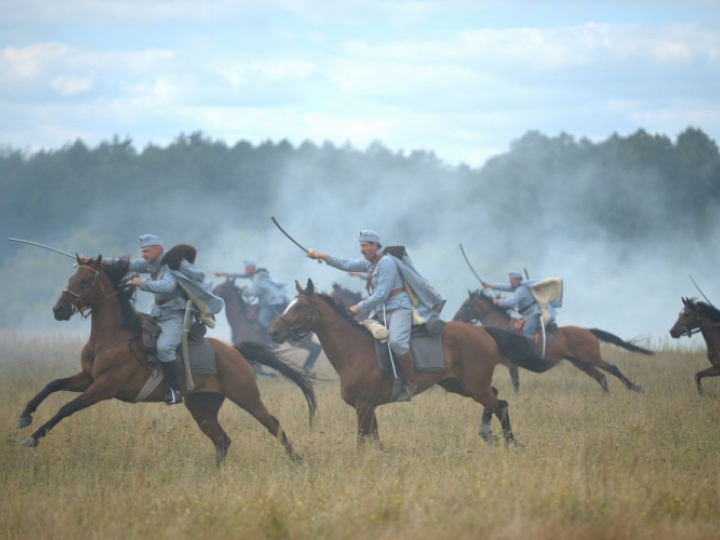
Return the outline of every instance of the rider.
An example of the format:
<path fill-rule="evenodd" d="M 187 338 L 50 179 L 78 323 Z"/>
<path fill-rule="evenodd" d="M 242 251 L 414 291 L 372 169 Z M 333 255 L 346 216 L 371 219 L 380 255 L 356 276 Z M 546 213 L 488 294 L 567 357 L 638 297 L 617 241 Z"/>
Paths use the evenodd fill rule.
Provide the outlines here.
<path fill-rule="evenodd" d="M 542 315 L 542 311 L 540 306 L 528 287 L 527 282 L 523 282 L 523 275 L 519 272 L 514 271 L 509 273 L 509 284 L 490 284 L 482 281 L 482 287 L 505 292 L 513 292 L 513 294 L 507 298 L 502 299 L 498 298 L 493 298 L 493 303 L 498 306 L 505 309 L 517 309 L 524 321 L 522 332 L 524 336 L 533 340 Z"/>
<path fill-rule="evenodd" d="M 290 300 L 285 284 L 271 278 L 267 268 L 258 268 L 255 262 L 247 259 L 244 263 L 245 274 L 217 272 L 215 276 L 226 276 L 232 278 L 251 278 L 251 285 L 247 287 L 241 287 L 242 295 L 245 300 L 258 300 L 258 309 L 257 322 L 262 330 L 267 330 L 284 310 Z"/>
<path fill-rule="evenodd" d="M 438 313 L 444 301 L 415 270 L 407 256 L 403 256 L 402 260 L 388 254 L 381 244 L 379 234 L 369 230 L 360 231 L 359 242 L 362 259 L 349 259 L 332 256 L 316 251 L 310 251 L 307 256 L 313 259 L 321 259 L 333 267 L 348 272 L 368 272 L 367 288 L 370 295 L 348 310 L 355 315 L 360 311 L 370 312 L 370 316 L 389 327 L 389 346 L 394 354 L 405 382 L 403 389 L 396 401 L 410 401 L 417 389 L 417 385 L 414 372 L 414 362 L 410 347 L 410 341 L 414 315 L 418 315 L 421 323 L 426 321 L 428 317 Z M 413 292 L 420 298 L 420 302 L 413 305 L 405 285 L 405 280 L 412 280 Z M 432 296 L 432 301 L 423 301 Z"/>

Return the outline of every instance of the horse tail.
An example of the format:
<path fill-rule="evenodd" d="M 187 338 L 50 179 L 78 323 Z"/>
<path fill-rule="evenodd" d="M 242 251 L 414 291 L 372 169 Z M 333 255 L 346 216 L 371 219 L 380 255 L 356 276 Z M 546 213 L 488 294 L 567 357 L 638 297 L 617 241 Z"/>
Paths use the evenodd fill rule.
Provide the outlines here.
<path fill-rule="evenodd" d="M 608 332 L 601 330 L 592 328 L 588 330 L 601 341 L 611 344 L 629 351 L 647 355 L 655 355 L 654 351 L 639 346 L 630 341 L 625 341 L 618 337 Z"/>
<path fill-rule="evenodd" d="M 281 358 L 279 354 L 273 351 L 268 347 L 260 343 L 249 341 L 244 341 L 234 346 L 247 360 L 273 369 L 277 371 L 283 376 L 298 386 L 301 390 L 307 402 L 309 410 L 309 421 L 311 426 L 317 407 L 317 403 L 314 388 L 310 379 L 304 374 L 287 362 Z"/>
<path fill-rule="evenodd" d="M 490 327 L 482 327 L 495 341 L 498 347 L 500 354 L 512 365 L 523 368 L 536 373 L 543 373 L 556 366 L 559 362 L 548 360 L 543 358 L 537 353 L 533 344 L 529 339 L 517 333 L 498 328 Z"/>

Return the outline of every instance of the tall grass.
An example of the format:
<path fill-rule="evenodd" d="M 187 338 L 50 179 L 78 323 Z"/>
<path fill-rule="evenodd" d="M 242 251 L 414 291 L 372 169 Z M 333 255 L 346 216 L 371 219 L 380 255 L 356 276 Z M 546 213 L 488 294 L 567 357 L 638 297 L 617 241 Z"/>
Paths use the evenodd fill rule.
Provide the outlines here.
<path fill-rule="evenodd" d="M 298 389 L 283 381 L 260 381 L 264 402 L 283 425 L 297 451 L 305 458 L 301 465 L 290 463 L 279 444 L 254 419 L 230 403 L 222 407 L 221 421 L 233 442 L 226 465 L 220 471 L 213 465 L 214 450 L 183 407 L 105 402 L 63 421 L 35 450 L 19 447 L 22 436 L 13 426 L 25 403 L 50 380 L 76 372 L 81 342 L 75 339 L 35 339 L 4 336 L 0 352 L 0 537 L 57 539 L 184 538 L 455 539 L 720 538 L 720 400 L 720 380 L 705 380 L 710 396 L 699 398 L 692 381 L 693 372 L 708 366 L 702 350 L 665 351 L 651 359 L 605 348 L 605 357 L 646 390 L 644 396 L 630 392 L 609 375 L 610 396 L 603 396 L 597 383 L 566 363 L 542 376 L 523 372 L 521 394 L 512 394 L 506 370 L 498 368 L 495 383 L 508 403 L 516 437 L 527 447 L 523 453 L 487 446 L 477 436 L 481 408 L 474 402 L 434 389 L 407 403 L 379 409 L 380 432 L 386 449 L 355 449 L 355 412 L 341 401 L 337 382 L 318 383 L 319 412 L 314 429 L 307 427 L 307 409 Z M 71 395 L 57 393 L 40 406 L 32 429 L 49 418 Z"/>

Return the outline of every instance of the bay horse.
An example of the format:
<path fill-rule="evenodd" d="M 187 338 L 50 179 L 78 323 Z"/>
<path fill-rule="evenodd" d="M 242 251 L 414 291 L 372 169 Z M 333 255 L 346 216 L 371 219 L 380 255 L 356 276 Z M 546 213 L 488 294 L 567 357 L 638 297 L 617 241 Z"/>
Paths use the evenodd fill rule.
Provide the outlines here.
<path fill-rule="evenodd" d="M 290 337 L 309 332 L 316 333 L 330 362 L 340 377 L 342 399 L 356 410 L 358 445 L 368 442 L 379 442 L 378 424 L 375 411 L 378 406 L 390 403 L 394 382 L 392 374 L 380 371 L 376 358 L 374 339 L 370 332 L 349 313 L 344 306 L 327 295 L 317 292 L 311 279 L 304 290 L 296 281 L 298 294 L 269 329 L 272 339 L 280 344 Z M 485 328 L 463 323 L 451 322 L 444 327 L 443 338 L 444 370 L 432 372 L 418 372 L 416 376 L 418 387 L 416 395 L 437 384 L 447 391 L 471 398 L 483 405 L 490 413 L 479 435 L 488 442 L 493 439 L 488 426 L 493 414 L 500 420 L 506 445 L 510 446 L 515 444 L 511 428 L 507 402 L 496 398 L 496 391 L 491 385 L 494 369 L 503 359 L 535 372 L 542 372 L 554 367 L 555 363 L 541 359 L 527 340 L 516 334 L 495 328 Z"/>
<path fill-rule="evenodd" d="M 126 402 L 133 402 L 151 375 L 152 369 L 140 340 L 139 318 L 121 287 L 121 280 L 128 270 L 129 260 L 124 257 L 111 264 L 102 262 L 102 257 L 86 260 L 78 258 L 78 266 L 52 310 L 56 320 L 68 320 L 76 313 L 90 312 L 91 328 L 89 339 L 81 353 L 81 371 L 73 376 L 52 381 L 28 403 L 17 421 L 18 429 L 31 425 L 36 408 L 50 395 L 59 391 L 77 392 L 81 395 L 60 408 L 59 412 L 22 442 L 22 446 L 33 447 L 60 421 L 79 411 L 102 401 L 114 398 Z M 258 343 L 244 342 L 231 347 L 218 340 L 209 338 L 217 360 L 217 374 L 194 375 L 195 389 L 191 392 L 183 390 L 185 405 L 202 431 L 214 443 L 218 465 L 225 459 L 231 440 L 218 422 L 217 413 L 226 398 L 245 410 L 262 424 L 280 442 L 292 460 L 298 459 L 278 420 L 269 413 L 262 401 L 249 362 L 254 362 L 273 368 L 300 388 L 307 402 L 311 421 L 316 409 L 316 401 L 313 387 L 308 378 L 285 362 L 268 348 Z M 158 386 L 145 401 L 162 402 L 166 384 Z M 181 388 L 186 387 L 181 377 Z"/>
<path fill-rule="evenodd" d="M 671 337 L 677 339 L 685 335 L 689 337 L 698 332 L 702 334 L 707 347 L 707 357 L 711 364 L 710 368 L 697 372 L 694 378 L 698 392 L 702 395 L 703 391 L 701 382 L 703 378 L 720 376 L 720 310 L 708 303 L 688 298 L 681 298 L 684 306 L 680 313 L 676 322 L 670 330 Z"/>
<path fill-rule="evenodd" d="M 601 357 L 600 342 L 606 342 L 632 352 L 653 356 L 654 352 L 622 339 L 608 332 L 594 328 L 588 329 L 575 326 L 563 326 L 558 328 L 553 340 L 546 346 L 545 359 L 557 362 L 565 359 L 598 382 L 604 394 L 609 392 L 605 375 L 598 370 L 601 369 L 615 376 L 630 390 L 643 393 L 642 387 L 626 378 L 616 365 L 607 362 Z M 469 295 L 456 314 L 453 320 L 457 321 L 472 322 L 479 321 L 486 327 L 510 328 L 513 320 L 504 309 L 494 305 L 492 298 L 479 291 L 468 291 Z"/>
<path fill-rule="evenodd" d="M 231 329 L 231 338 L 233 344 L 249 341 L 264 343 L 269 341 L 267 333 L 259 327 L 249 315 L 249 307 L 242 297 L 241 292 L 235 284 L 233 278 L 228 278 L 213 289 L 213 293 L 225 300 L 225 313 Z M 321 346 L 313 341 L 312 336 L 308 335 L 294 345 L 309 352 L 303 366 L 304 373 L 311 373 L 314 366 L 322 350 Z"/>

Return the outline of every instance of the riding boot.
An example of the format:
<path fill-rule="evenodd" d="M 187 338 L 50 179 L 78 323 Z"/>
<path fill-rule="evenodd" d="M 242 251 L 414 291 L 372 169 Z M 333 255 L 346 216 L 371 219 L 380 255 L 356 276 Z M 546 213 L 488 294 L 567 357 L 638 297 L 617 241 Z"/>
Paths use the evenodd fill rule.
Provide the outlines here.
<path fill-rule="evenodd" d="M 178 370 L 176 361 L 172 361 L 168 362 L 160 362 L 163 374 L 167 383 L 167 390 L 165 400 L 164 400 L 167 405 L 179 404 L 183 402 L 183 398 L 180 391 Z"/>
<path fill-rule="evenodd" d="M 411 352 L 406 353 L 395 357 L 404 381 L 403 388 L 396 401 L 400 402 L 411 401 L 411 399 L 417 390 L 417 386 L 415 378 L 414 367 L 414 360 Z"/>

